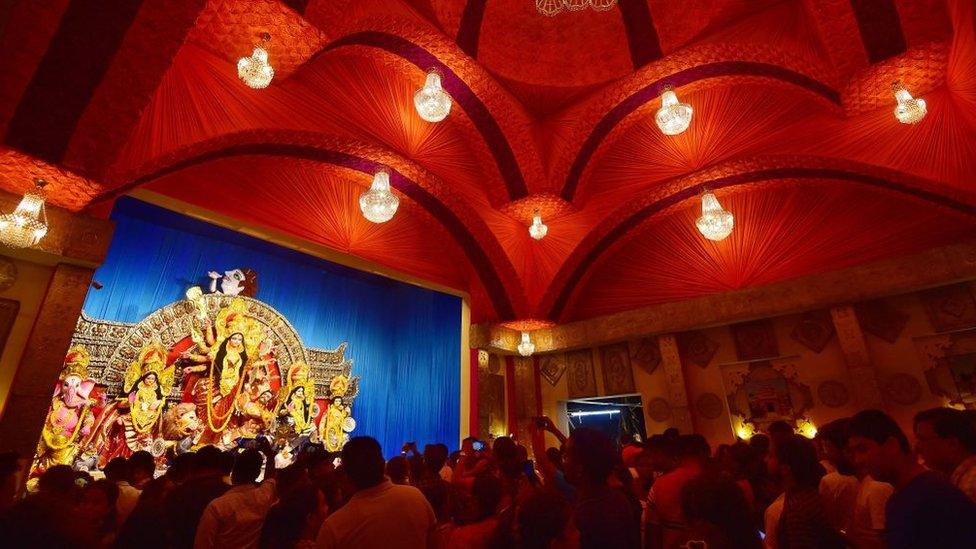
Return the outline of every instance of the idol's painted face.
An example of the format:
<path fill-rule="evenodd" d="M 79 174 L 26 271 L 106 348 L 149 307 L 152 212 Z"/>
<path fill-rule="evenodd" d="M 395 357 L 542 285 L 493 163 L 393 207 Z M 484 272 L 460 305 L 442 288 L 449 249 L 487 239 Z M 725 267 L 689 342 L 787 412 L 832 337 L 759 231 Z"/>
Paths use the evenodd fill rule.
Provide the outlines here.
<path fill-rule="evenodd" d="M 63 391 L 68 397 L 73 398 L 75 397 L 79 389 L 82 380 L 79 376 L 73 375 L 68 375 L 63 381 Z"/>
<path fill-rule="evenodd" d="M 156 374 L 149 374 L 144 380 L 145 384 L 150 388 L 154 389 L 157 387 L 158 381 Z"/>
<path fill-rule="evenodd" d="M 233 334 L 230 339 L 230 343 L 235 346 L 239 346 L 242 344 L 243 340 L 243 336 L 240 334 Z"/>
<path fill-rule="evenodd" d="M 294 398 L 298 400 L 304 400 L 305 396 L 303 388 L 297 388 L 294 394 Z"/>
<path fill-rule="evenodd" d="M 243 288 L 243 283 L 245 279 L 245 275 L 241 269 L 233 269 L 235 270 L 226 271 L 221 281 L 221 292 L 228 295 L 239 295 Z"/>

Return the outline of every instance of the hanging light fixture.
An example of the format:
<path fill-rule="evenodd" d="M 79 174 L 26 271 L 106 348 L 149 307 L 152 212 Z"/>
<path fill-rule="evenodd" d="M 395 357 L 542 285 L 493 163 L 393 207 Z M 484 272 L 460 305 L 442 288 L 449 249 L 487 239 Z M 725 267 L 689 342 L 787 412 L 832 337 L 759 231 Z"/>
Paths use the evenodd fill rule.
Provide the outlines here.
<path fill-rule="evenodd" d="M 248 86 L 255 89 L 262 89 L 268 87 L 274 76 L 274 71 L 268 61 L 268 53 L 265 47 L 270 40 L 270 35 L 267 33 L 263 33 L 261 42 L 255 46 L 251 56 L 240 58 L 237 65 L 239 78 Z"/>
<path fill-rule="evenodd" d="M 536 0 L 536 7 L 538 12 L 543 15 L 552 17 L 560 13 L 565 9 L 567 11 L 581 11 L 588 7 L 596 11 L 608 11 L 617 4 L 617 0 Z"/>
<path fill-rule="evenodd" d="M 702 208 L 702 215 L 697 219 L 696 224 L 699 231 L 705 238 L 715 241 L 720 241 L 729 236 L 733 229 L 734 223 L 734 217 L 732 213 L 724 210 L 713 193 L 706 190 L 701 196 Z"/>
<path fill-rule="evenodd" d="M 548 226 L 543 223 L 539 210 L 535 210 L 532 223 L 529 228 L 529 233 L 532 238 L 536 240 L 540 240 L 546 236 L 548 231 Z"/>
<path fill-rule="evenodd" d="M 676 95 L 671 86 L 666 86 L 663 91 L 662 96 L 662 106 L 657 110 L 655 119 L 658 126 L 663 133 L 667 135 L 677 135 L 683 132 L 689 127 L 693 114 L 693 110 L 691 106 L 685 103 L 680 103 Z"/>
<path fill-rule="evenodd" d="M 399 200 L 391 191 L 389 173 L 385 171 L 379 171 L 374 176 L 370 189 L 361 195 L 359 201 L 363 216 L 368 220 L 374 223 L 383 223 L 391 220 L 397 211 Z"/>
<path fill-rule="evenodd" d="M 517 349 L 520 355 L 525 357 L 530 356 L 534 353 L 535 349 L 535 344 L 531 341 L 529 333 L 522 331 L 521 334 L 521 340 L 517 347 Z"/>
<path fill-rule="evenodd" d="M 427 74 L 424 86 L 415 93 L 414 98 L 415 107 L 420 117 L 426 121 L 435 123 L 444 120 L 448 115 L 450 111 L 452 103 L 451 97 L 442 87 L 440 75 L 436 71 L 432 71 Z"/>
<path fill-rule="evenodd" d="M 896 118 L 903 124 L 916 124 L 922 120 L 927 113 L 926 103 L 924 99 L 918 98 L 913 98 L 911 94 L 903 87 L 899 81 L 892 83 L 892 90 L 897 102 L 894 112 Z"/>
<path fill-rule="evenodd" d="M 45 197 L 44 188 L 47 183 L 42 179 L 35 179 L 35 188 L 26 192 L 13 213 L 0 215 L 0 244 L 12 248 L 27 248 L 35 245 L 47 234 L 48 226 L 45 209 Z"/>

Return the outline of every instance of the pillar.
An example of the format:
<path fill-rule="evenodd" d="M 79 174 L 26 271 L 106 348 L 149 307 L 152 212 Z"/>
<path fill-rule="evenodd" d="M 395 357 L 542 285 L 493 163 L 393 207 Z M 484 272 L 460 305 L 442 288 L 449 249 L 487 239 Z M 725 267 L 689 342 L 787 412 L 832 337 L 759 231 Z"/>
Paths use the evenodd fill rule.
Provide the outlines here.
<path fill-rule="evenodd" d="M 868 408 L 885 409 L 875 369 L 868 353 L 863 334 L 854 309 L 850 304 L 831 308 L 830 313 L 847 366 L 856 406 L 862 409 Z"/>
<path fill-rule="evenodd" d="M 676 428 L 682 433 L 694 433 L 694 427 L 688 401 L 688 395 L 676 338 L 673 334 L 657 336 L 661 359 L 661 364 L 664 370 L 667 385 L 668 397 L 672 413 L 672 426 Z"/>
<path fill-rule="evenodd" d="M 69 346 L 93 273 L 93 269 L 69 264 L 57 264 L 31 330 L 0 419 L 0 444 L 4 450 L 15 450 L 28 459 L 32 457 L 51 402 L 51 397 L 62 368 L 65 354 Z"/>

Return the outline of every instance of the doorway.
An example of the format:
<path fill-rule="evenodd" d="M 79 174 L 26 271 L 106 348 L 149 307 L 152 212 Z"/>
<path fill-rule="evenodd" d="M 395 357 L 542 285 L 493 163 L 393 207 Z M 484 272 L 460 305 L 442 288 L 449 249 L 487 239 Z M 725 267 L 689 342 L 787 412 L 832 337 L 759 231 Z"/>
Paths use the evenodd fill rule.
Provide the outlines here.
<path fill-rule="evenodd" d="M 585 427 L 604 432 L 612 441 L 619 442 L 624 435 L 633 435 L 635 439 L 642 441 L 646 440 L 646 432 L 642 402 L 640 394 L 592 398 L 571 400 L 566 402 L 566 415 L 570 433 L 576 428 Z"/>

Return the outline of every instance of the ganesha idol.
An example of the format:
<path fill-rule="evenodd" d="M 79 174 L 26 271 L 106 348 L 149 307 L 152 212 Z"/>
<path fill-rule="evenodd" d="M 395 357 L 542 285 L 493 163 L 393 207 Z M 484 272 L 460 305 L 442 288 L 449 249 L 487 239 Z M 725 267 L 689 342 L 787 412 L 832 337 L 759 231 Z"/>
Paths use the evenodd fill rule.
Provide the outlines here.
<path fill-rule="evenodd" d="M 173 386 L 176 368 L 168 363 L 167 350 L 160 343 L 153 343 L 144 347 L 139 353 L 137 360 L 131 363 L 127 369 L 122 383 L 123 395 L 107 406 L 99 417 L 91 434 L 83 444 L 84 448 L 97 449 L 98 464 L 101 468 L 110 460 L 116 457 L 127 457 L 137 451 L 146 450 L 159 457 L 166 447 L 162 437 L 164 410 L 166 406 L 166 398 Z"/>
<path fill-rule="evenodd" d="M 94 393 L 95 383 L 89 376 L 90 355 L 85 348 L 79 345 L 71 348 L 66 355 L 59 381 L 52 398 L 51 407 L 44 424 L 32 467 L 31 476 L 39 475 L 48 468 L 55 465 L 71 465 L 78 454 L 82 440 L 91 433 L 100 402 Z"/>

